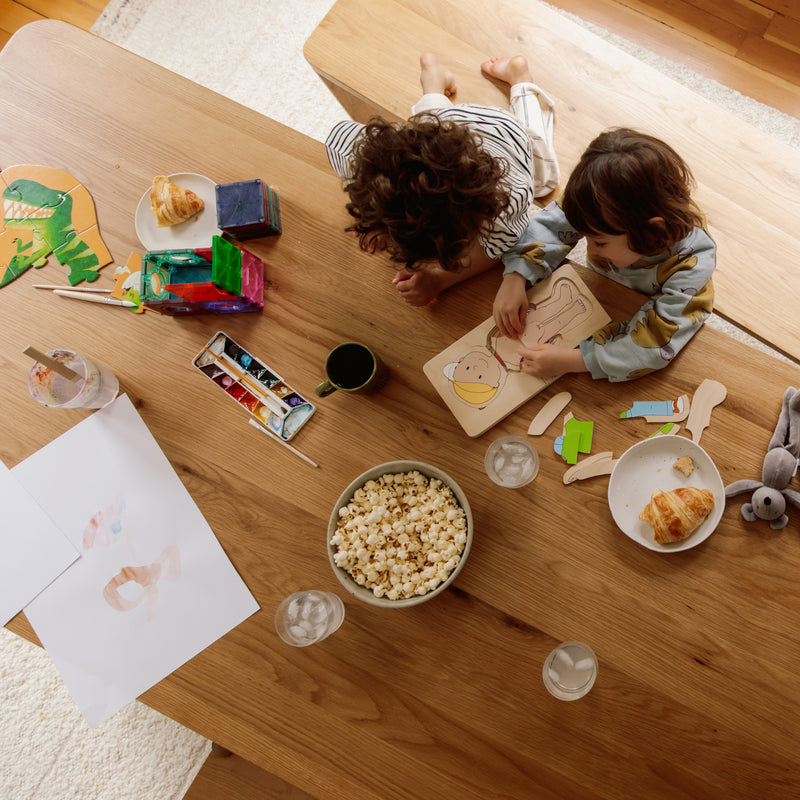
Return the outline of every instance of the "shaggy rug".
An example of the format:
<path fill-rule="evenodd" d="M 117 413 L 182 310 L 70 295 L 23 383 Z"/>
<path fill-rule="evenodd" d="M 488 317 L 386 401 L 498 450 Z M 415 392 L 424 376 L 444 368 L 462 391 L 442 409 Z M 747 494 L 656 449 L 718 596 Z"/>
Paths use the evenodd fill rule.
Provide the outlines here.
<path fill-rule="evenodd" d="M 0 700 L 2 707 L 0 739 L 0 799 L 11 800 L 180 800 L 209 753 L 211 743 L 138 702 L 132 703 L 93 731 L 86 725 L 45 652 L 5 630 L 0 630 Z M 301 55 L 303 44 L 334 2 L 329 0 L 111 0 L 93 28 L 94 33 L 322 142 L 332 124 L 347 116 Z M 567 13 L 572 20 L 787 144 L 800 148 L 800 121 L 759 103 Z M 725 322 L 712 317 L 712 324 L 765 349 Z"/>

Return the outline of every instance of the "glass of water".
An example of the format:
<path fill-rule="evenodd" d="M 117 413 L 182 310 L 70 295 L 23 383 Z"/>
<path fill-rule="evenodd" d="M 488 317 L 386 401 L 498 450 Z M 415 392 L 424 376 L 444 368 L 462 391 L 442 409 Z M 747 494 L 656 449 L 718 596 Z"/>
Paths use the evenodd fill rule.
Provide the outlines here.
<path fill-rule="evenodd" d="M 580 642 L 570 641 L 561 644 L 548 655 L 543 666 L 543 678 L 545 686 L 554 697 L 567 701 L 576 700 L 586 695 L 591 689 L 596 679 L 598 668 L 596 656 L 589 646 Z"/>
<path fill-rule="evenodd" d="M 292 646 L 303 647 L 320 641 L 336 631 L 343 623 L 345 610 L 342 600 L 333 593 L 314 590 L 296 592 L 286 597 L 280 604 L 276 612 L 275 621 L 276 630 L 281 639 Z"/>
<path fill-rule="evenodd" d="M 485 470 L 490 479 L 501 486 L 511 488 L 519 488 L 531 482 L 538 475 L 539 461 L 535 448 L 525 439 L 518 436 L 503 436 L 493 441 L 487 450 L 485 457 Z"/>

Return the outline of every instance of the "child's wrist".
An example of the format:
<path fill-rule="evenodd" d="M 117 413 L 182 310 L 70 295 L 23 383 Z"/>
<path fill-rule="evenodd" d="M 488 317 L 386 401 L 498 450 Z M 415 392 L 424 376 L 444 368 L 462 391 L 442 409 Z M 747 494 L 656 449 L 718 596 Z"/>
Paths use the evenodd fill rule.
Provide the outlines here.
<path fill-rule="evenodd" d="M 510 272 L 504 273 L 502 281 L 507 285 L 514 286 L 518 285 L 525 286 L 528 282 L 526 277 L 522 274 L 514 271 L 515 272 Z"/>

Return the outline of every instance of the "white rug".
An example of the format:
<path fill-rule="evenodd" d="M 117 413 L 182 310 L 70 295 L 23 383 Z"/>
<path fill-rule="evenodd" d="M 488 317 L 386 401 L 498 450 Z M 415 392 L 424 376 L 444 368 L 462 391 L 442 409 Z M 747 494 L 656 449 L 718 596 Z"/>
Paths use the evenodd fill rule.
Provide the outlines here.
<path fill-rule="evenodd" d="M 211 750 L 209 741 L 138 702 L 131 703 L 94 730 L 88 727 L 46 652 L 5 629 L 0 629 L 0 796 L 4 800 L 181 800 Z"/>
<path fill-rule="evenodd" d="M 139 703 L 132 703 L 94 731 L 87 727 L 45 652 L 4 630 L 0 630 L 0 800 L 180 800 L 210 751 L 210 742 Z M 302 45 L 333 4 L 331 0 L 112 0 L 92 30 L 105 38 L 323 142 L 332 124 L 347 116 L 303 58 Z M 752 100 L 571 15 L 564 14 L 601 37 L 794 147 L 800 147 L 800 121 Z M 715 318 L 714 325 L 765 349 L 733 327 Z"/>

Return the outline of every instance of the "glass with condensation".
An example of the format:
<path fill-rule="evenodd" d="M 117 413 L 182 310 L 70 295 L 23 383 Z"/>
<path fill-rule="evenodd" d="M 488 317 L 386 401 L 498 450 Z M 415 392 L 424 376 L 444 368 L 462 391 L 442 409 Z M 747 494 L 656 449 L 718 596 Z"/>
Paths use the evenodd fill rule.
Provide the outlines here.
<path fill-rule="evenodd" d="M 543 666 L 543 680 L 548 691 L 555 697 L 561 700 L 570 701 L 584 697 L 594 685 L 598 671 L 597 659 L 591 648 L 582 642 L 568 641 L 559 645 L 548 654 Z"/>
<path fill-rule="evenodd" d="M 338 630 L 344 619 L 345 609 L 343 601 L 334 593 L 315 590 L 308 590 L 292 593 L 280 603 L 276 612 L 275 623 L 277 633 L 284 642 L 296 647 L 304 647 L 320 641 Z"/>

